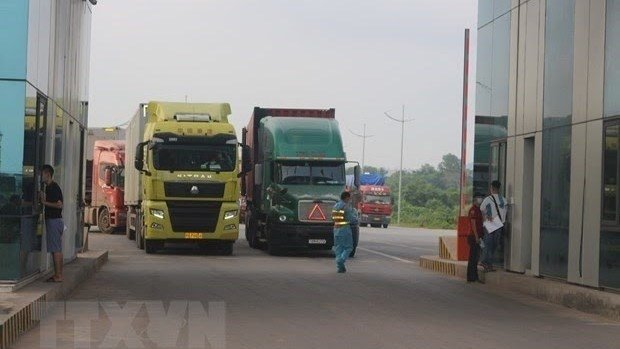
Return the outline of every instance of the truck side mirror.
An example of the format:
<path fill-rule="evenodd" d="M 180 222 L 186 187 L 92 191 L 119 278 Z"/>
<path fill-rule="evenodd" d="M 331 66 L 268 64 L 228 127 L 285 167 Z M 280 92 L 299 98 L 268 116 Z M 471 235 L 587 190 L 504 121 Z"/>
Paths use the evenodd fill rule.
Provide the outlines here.
<path fill-rule="evenodd" d="M 110 167 L 106 167 L 104 171 L 104 178 L 105 186 L 109 187 L 112 186 L 112 170 Z"/>
<path fill-rule="evenodd" d="M 357 189 L 359 189 L 360 185 L 361 169 L 359 165 L 356 165 L 354 168 L 354 184 Z"/>
<path fill-rule="evenodd" d="M 135 154 L 134 165 L 137 170 L 142 172 L 144 169 L 144 145 L 147 143 L 143 142 L 137 145 Z"/>

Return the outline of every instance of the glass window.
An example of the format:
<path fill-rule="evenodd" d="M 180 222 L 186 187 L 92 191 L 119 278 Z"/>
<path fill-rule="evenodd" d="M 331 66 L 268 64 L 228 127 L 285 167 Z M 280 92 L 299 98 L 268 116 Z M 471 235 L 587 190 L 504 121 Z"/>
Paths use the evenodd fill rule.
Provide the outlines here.
<path fill-rule="evenodd" d="M 0 77 L 10 79 L 25 79 L 26 75 L 26 63 L 27 59 L 28 31 L 28 1 L 1 1 L 0 20 L 1 25 L 0 46 L 1 47 L 0 54 Z"/>
<path fill-rule="evenodd" d="M 193 171 L 230 172 L 235 170 L 236 160 L 236 146 L 232 145 L 187 146 L 178 145 L 156 145 L 153 150 L 153 160 L 155 168 L 159 170 L 182 171 Z"/>
<path fill-rule="evenodd" d="M 64 115 L 64 111 L 60 107 L 56 106 L 56 114 L 54 122 L 54 149 L 53 166 L 55 170 L 54 180 L 59 183 L 63 183 L 63 163 L 64 165 L 63 156 L 63 139 L 64 125 L 65 119 L 68 119 Z"/>
<path fill-rule="evenodd" d="M 620 173 L 620 118 L 605 124 L 604 131 L 603 166 L 602 205 L 601 227 L 599 281 L 602 286 L 614 288 L 620 288 L 620 218 L 618 210 L 619 204 L 618 186 L 619 186 L 618 180 Z"/>
<path fill-rule="evenodd" d="M 477 66 L 476 79 L 476 105 L 475 126 L 474 171 L 473 180 L 474 192 L 487 193 L 491 178 L 490 162 L 494 159 L 490 157 L 491 143 L 495 141 L 505 139 L 507 135 L 508 103 L 509 97 L 510 38 L 510 23 L 509 2 L 501 1 L 480 1 L 480 7 L 488 7 L 490 3 L 494 3 L 490 10 L 493 14 L 495 8 L 497 12 L 503 14 L 487 25 L 478 30 Z"/>
<path fill-rule="evenodd" d="M 387 195 L 365 195 L 364 198 L 364 203 L 381 204 L 390 204 L 391 202 L 391 197 Z"/>
<path fill-rule="evenodd" d="M 505 14 L 510 10 L 511 0 L 478 0 L 478 29 L 495 19 Z"/>
<path fill-rule="evenodd" d="M 507 124 L 509 100 L 509 86 L 510 64 L 510 14 L 506 14 L 494 20 L 493 24 L 492 45 L 492 62 L 491 85 L 492 90 L 491 109 L 491 116 L 496 118 L 495 124 L 499 125 L 505 128 Z"/>
<path fill-rule="evenodd" d="M 478 0 L 478 26 L 479 28 L 487 24 L 493 20 L 493 12 L 494 0 Z"/>
<path fill-rule="evenodd" d="M 277 181 L 281 184 L 288 184 L 307 185 L 311 184 L 318 185 L 345 185 L 345 173 L 344 164 L 340 163 L 330 163 L 326 162 L 322 163 L 294 162 L 282 162 L 277 164 Z"/>
<path fill-rule="evenodd" d="M 570 124 L 572 113 L 573 80 L 574 18 L 574 0 L 547 0 L 546 6 L 544 76 L 543 127 L 545 128 Z"/>
<path fill-rule="evenodd" d="M 620 125 L 616 124 L 612 124 L 605 127 L 604 135 L 603 154 L 604 168 L 603 172 L 602 213 L 602 218 L 603 222 L 613 225 L 620 224 L 618 214 L 618 167 L 619 163 L 618 158 L 619 154 L 618 149 L 618 144 L 620 129 Z"/>
<path fill-rule="evenodd" d="M 546 5 L 545 40 L 543 122 L 541 211 L 540 250 L 540 274 L 563 278 L 567 275 L 570 191 L 571 147 L 572 134 L 571 129 L 573 78 L 574 0 L 547 0 Z"/>
<path fill-rule="evenodd" d="M 0 125 L 0 280 L 16 281 L 39 270 L 42 227 L 40 216 L 41 208 L 38 203 L 39 181 L 39 169 L 44 152 L 46 99 L 23 82 L 12 82 L 0 81 L 0 112 L 3 121 Z"/>
<path fill-rule="evenodd" d="M 510 11 L 511 4 L 511 0 L 494 0 L 494 7 L 493 5 L 494 11 L 494 18 L 497 18 L 504 15 L 505 14 L 509 11 Z"/>
<path fill-rule="evenodd" d="M 606 11 L 606 29 L 605 52 L 605 74 L 604 97 L 604 117 L 620 116 L 620 64 L 618 64 L 620 57 L 620 0 L 607 0 Z"/>
<path fill-rule="evenodd" d="M 567 274 L 568 248 L 569 220 L 570 187 L 571 151 L 571 125 L 544 130 L 543 134 L 541 213 L 540 273 L 546 275 L 565 278 Z"/>

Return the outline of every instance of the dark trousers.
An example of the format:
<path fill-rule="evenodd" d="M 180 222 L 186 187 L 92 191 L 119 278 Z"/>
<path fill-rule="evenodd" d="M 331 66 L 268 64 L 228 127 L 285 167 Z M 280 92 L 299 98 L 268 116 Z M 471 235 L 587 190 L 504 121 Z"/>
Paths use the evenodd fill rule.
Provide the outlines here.
<path fill-rule="evenodd" d="M 478 243 L 476 243 L 476 238 L 470 234 L 467 238 L 469 249 L 469 254 L 467 272 L 467 281 L 478 281 L 478 272 L 477 267 L 480 255 L 480 247 Z"/>

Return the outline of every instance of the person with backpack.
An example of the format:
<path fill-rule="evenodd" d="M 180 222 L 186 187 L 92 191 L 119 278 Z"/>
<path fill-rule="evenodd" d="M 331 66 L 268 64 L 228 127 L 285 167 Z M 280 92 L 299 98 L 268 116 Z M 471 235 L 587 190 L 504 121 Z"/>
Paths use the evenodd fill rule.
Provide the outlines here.
<path fill-rule="evenodd" d="M 485 222 L 485 232 L 483 241 L 485 247 L 483 253 L 483 257 L 481 264 L 487 272 L 496 270 L 493 265 L 496 250 L 503 237 L 504 227 L 507 209 L 506 199 L 500 194 L 501 183 L 496 180 L 491 183 L 490 190 L 491 194 L 484 199 L 481 205 L 481 210 L 484 216 Z"/>

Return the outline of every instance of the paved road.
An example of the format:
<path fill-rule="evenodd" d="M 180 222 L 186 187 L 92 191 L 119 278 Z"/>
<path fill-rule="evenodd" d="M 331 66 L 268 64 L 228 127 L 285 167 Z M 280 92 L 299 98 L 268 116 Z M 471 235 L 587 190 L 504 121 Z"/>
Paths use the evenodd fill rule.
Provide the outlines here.
<path fill-rule="evenodd" d="M 156 255 L 145 255 L 123 236 L 92 235 L 91 247 L 110 249 L 110 259 L 103 269 L 73 293 L 66 308 L 58 313 L 76 322 L 65 321 L 57 322 L 48 321 L 23 337 L 14 348 L 53 347 L 54 341 L 41 334 L 57 333 L 58 348 L 73 347 L 73 338 L 83 341 L 93 347 L 183 347 L 201 340 L 198 347 L 225 348 L 386 348 L 619 348 L 620 324 L 521 296 L 489 292 L 480 283 L 475 285 L 420 269 L 414 261 L 418 256 L 434 250 L 438 232 L 390 228 L 386 229 L 363 229 L 361 247 L 357 257 L 349 263 L 348 274 L 336 274 L 334 263 L 328 253 L 298 256 L 272 257 L 263 252 L 249 249 L 244 241 L 237 243 L 234 257 L 225 257 L 180 248 Z M 71 311 L 74 302 L 93 302 L 100 317 L 92 322 L 85 311 Z M 168 308 L 168 318 L 159 306 L 162 300 Z M 204 304 L 207 314 L 200 313 Z M 92 329 L 83 328 L 90 322 Z"/>

